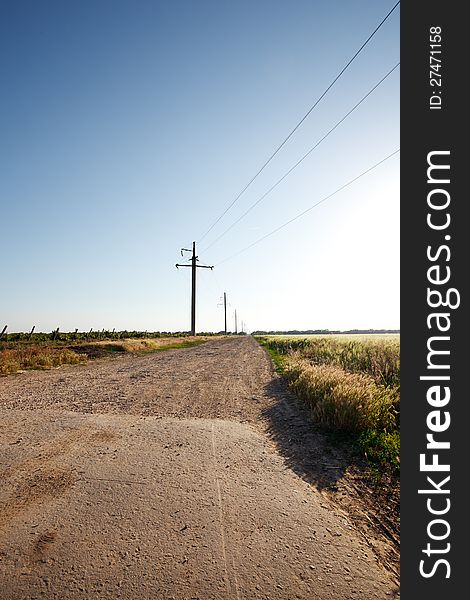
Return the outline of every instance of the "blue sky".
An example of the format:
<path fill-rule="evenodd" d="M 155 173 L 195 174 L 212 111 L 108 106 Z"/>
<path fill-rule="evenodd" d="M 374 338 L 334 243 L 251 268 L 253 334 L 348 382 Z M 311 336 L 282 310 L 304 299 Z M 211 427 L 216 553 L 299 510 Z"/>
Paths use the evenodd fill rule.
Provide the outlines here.
<path fill-rule="evenodd" d="M 0 74 L 2 82 L 0 155 L 1 249 L 3 258 L 0 319 L 12 332 L 36 326 L 38 330 L 100 329 L 189 330 L 190 269 L 174 269 L 181 249 L 198 240 L 262 165 L 392 7 L 394 2 L 372 1 L 198 1 L 101 0 L 18 2 L 1 3 L 0 38 Z M 230 304 L 230 321 L 235 307 L 249 329 L 331 328 L 399 328 L 399 160 L 397 156 L 283 230 L 232 259 L 224 260 L 324 197 L 399 147 L 399 68 L 284 181 L 218 243 L 202 251 L 280 177 L 399 61 L 399 13 L 398 9 L 275 158 L 200 245 L 200 260 L 217 268 L 198 272 L 198 330 L 220 330 L 224 323 L 218 297 L 226 290 Z"/>

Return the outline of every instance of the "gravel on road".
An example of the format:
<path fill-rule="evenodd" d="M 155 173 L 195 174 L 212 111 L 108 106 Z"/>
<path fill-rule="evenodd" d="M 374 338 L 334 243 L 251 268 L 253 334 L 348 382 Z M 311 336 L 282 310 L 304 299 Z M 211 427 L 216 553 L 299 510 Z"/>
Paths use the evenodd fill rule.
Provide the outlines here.
<path fill-rule="evenodd" d="M 321 434 L 315 431 L 275 373 L 265 351 L 250 337 L 214 340 L 196 347 L 138 356 L 122 356 L 46 371 L 32 371 L 0 379 L 0 587 L 0 598 L 141 598 L 185 600 L 239 599 L 315 599 L 386 598 L 399 596 L 396 576 L 384 566 L 377 551 L 378 540 L 368 540 L 349 515 L 334 502 L 327 490 L 333 479 L 340 480 L 343 473 L 333 454 L 326 453 Z"/>

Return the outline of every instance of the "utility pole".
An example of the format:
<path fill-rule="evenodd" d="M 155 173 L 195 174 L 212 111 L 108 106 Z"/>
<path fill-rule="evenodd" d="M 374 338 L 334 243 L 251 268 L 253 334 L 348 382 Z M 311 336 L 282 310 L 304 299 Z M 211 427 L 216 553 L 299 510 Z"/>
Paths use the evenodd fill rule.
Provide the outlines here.
<path fill-rule="evenodd" d="M 236 308 L 234 312 L 235 328 L 235 334 L 237 334 L 237 313 Z"/>
<path fill-rule="evenodd" d="M 211 266 L 199 265 L 197 264 L 198 258 L 196 255 L 196 244 L 194 241 L 192 245 L 192 250 L 184 248 L 181 249 L 181 254 L 183 257 L 183 252 L 192 252 L 191 261 L 191 265 L 185 264 L 178 264 L 174 265 L 178 268 L 181 267 L 191 267 L 192 271 L 192 280 L 191 303 L 191 335 L 196 336 L 196 272 L 197 268 L 208 268 L 212 270 L 215 267 Z"/>
<path fill-rule="evenodd" d="M 224 292 L 224 331 L 226 335 L 227 333 L 227 309 L 226 296 L 226 292 Z"/>
<path fill-rule="evenodd" d="M 220 304 L 220 303 L 217 305 L 218 307 L 223 306 L 224 308 L 224 330 L 225 336 L 227 333 L 227 305 L 226 292 L 224 292 L 223 299 L 223 304 Z M 220 299 L 222 302 L 222 297 Z"/>

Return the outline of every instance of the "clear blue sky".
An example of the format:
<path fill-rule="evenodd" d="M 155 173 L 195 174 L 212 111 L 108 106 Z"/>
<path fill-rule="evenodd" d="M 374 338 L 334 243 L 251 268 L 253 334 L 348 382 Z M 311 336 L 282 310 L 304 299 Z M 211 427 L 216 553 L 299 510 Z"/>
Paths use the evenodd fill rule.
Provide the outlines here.
<path fill-rule="evenodd" d="M 0 70 L 2 89 L 0 120 L 1 281 L 0 326 L 8 323 L 10 330 L 90 329 L 189 330 L 190 269 L 175 270 L 180 248 L 197 241 L 255 173 L 392 7 L 393 1 L 302 0 L 178 1 L 139 0 L 23 1 L 1 2 L 0 35 Z M 226 290 L 230 303 L 230 318 L 235 308 L 250 329 L 323 328 L 399 328 L 399 156 L 395 157 L 286 228 L 211 271 L 199 269 L 198 330 L 220 330 L 224 323 L 218 297 Z M 399 13 L 398 9 L 266 169 L 201 244 L 201 261 L 216 265 L 308 207 L 399 147 L 399 68 L 283 182 L 223 238 L 204 253 L 205 248 L 280 177 L 366 93 L 399 59 Z"/>

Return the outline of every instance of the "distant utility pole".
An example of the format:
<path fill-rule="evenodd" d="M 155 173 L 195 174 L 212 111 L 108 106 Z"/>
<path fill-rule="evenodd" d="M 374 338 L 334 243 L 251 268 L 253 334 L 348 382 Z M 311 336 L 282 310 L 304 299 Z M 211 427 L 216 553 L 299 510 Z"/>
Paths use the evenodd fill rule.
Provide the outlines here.
<path fill-rule="evenodd" d="M 215 267 L 211 266 L 199 265 L 197 264 L 198 258 L 196 255 L 196 244 L 194 241 L 192 245 L 192 250 L 184 248 L 181 249 L 181 254 L 183 257 L 183 252 L 192 252 L 191 263 L 190 265 L 186 264 L 178 264 L 174 265 L 178 268 L 181 267 L 191 267 L 192 271 L 192 281 L 191 304 L 191 335 L 196 335 L 196 272 L 197 268 L 208 268 L 212 270 Z"/>
<path fill-rule="evenodd" d="M 237 334 L 237 313 L 236 308 L 234 312 L 235 329 L 235 334 Z"/>
<path fill-rule="evenodd" d="M 227 307 L 226 292 L 224 292 L 223 300 L 224 314 L 224 333 L 227 334 Z M 222 306 L 222 304 L 218 304 L 217 306 Z"/>
<path fill-rule="evenodd" d="M 224 292 L 224 331 L 226 335 L 227 333 L 227 307 L 226 296 L 226 292 Z"/>

